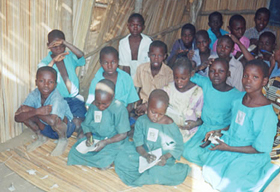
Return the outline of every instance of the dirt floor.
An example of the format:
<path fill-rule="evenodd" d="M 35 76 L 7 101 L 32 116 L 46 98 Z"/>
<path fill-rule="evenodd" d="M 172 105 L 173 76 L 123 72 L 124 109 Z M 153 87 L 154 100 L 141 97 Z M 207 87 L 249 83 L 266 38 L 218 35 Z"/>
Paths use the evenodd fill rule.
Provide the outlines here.
<path fill-rule="evenodd" d="M 14 172 L 9 169 L 4 163 L 0 163 L 0 186 L 1 192 L 8 192 L 13 191 L 13 187 L 14 187 L 14 191 L 27 192 L 42 192 L 42 190 L 33 185 L 27 181 L 25 180 Z M 12 149 L 15 147 L 22 145 L 27 142 L 33 140 L 34 134 L 31 130 L 27 129 L 25 129 L 22 134 L 4 143 L 0 144 L 0 152 L 1 152 Z"/>

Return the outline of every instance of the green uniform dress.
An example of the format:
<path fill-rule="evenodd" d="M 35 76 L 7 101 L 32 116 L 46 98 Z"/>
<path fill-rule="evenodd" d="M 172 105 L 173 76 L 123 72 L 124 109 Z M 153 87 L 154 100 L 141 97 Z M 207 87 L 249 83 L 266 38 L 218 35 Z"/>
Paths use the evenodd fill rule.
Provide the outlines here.
<path fill-rule="evenodd" d="M 132 186 L 139 186 L 152 184 L 173 185 L 177 185 L 183 182 L 188 174 L 190 169 L 188 165 L 180 163 L 175 163 L 176 159 L 180 159 L 180 157 L 183 151 L 183 141 L 182 136 L 179 129 L 175 123 L 169 124 L 160 124 L 151 122 L 147 115 L 142 115 L 136 122 L 135 129 L 133 138 L 134 142 L 127 142 L 124 149 L 118 155 L 115 161 L 115 170 L 118 175 L 125 184 Z M 143 146 L 147 152 L 162 148 L 162 154 L 170 153 L 172 157 L 168 159 L 166 165 L 162 166 L 157 165 L 141 173 L 140 174 L 138 170 L 139 166 L 139 155 L 135 148 L 139 146 Z"/>
<path fill-rule="evenodd" d="M 113 100 L 109 107 L 103 111 L 101 111 L 94 105 L 90 105 L 89 109 L 87 113 L 85 121 L 81 125 L 84 133 L 92 132 L 93 136 L 93 139 L 103 140 L 106 138 L 111 138 L 115 135 L 128 132 L 130 128 L 128 116 L 128 112 L 124 105 L 118 100 Z M 114 143 L 109 144 L 102 149 L 101 151 L 97 152 L 89 152 L 85 154 L 82 154 L 77 151 L 76 148 L 82 141 L 86 140 L 86 138 L 81 138 L 71 149 L 68 156 L 68 165 L 83 165 L 100 168 L 104 168 L 112 164 L 116 157 L 118 152 L 123 149 L 124 140 Z"/>

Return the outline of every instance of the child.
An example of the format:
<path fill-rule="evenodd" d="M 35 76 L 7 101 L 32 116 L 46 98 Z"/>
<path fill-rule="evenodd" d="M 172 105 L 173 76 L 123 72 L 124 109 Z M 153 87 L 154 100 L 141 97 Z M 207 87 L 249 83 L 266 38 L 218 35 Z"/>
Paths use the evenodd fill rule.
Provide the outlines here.
<path fill-rule="evenodd" d="M 95 92 L 95 98 L 94 102 L 90 106 L 88 111 L 84 122 L 82 122 L 82 127 L 84 134 L 85 132 L 86 137 L 79 140 L 71 149 L 68 156 L 68 165 L 83 165 L 95 167 L 102 169 L 108 169 L 114 161 L 117 154 L 122 148 L 125 139 L 127 135 L 127 133 L 130 129 L 128 117 L 128 113 L 126 109 L 122 103 L 114 99 L 115 86 L 113 82 L 107 79 L 103 79 L 96 85 Z M 85 154 L 78 152 L 76 148 L 79 144 L 85 140 L 88 147 L 92 145 L 95 139 L 101 140 L 95 145 L 97 147 L 94 151 L 88 152 Z"/>
<path fill-rule="evenodd" d="M 209 45 L 211 41 L 208 34 L 206 30 L 201 30 L 196 33 L 196 45 L 198 49 L 194 50 L 194 51 L 192 50 L 194 53 L 192 58 L 188 58 L 190 59 L 196 63 L 196 68 L 199 69 L 199 67 L 203 64 L 208 63 L 208 59 L 211 54 L 214 54 L 211 52 L 211 48 L 210 50 Z M 198 72 L 200 75 L 207 76 L 207 72 L 204 68 L 204 70 L 199 70 Z"/>
<path fill-rule="evenodd" d="M 169 100 L 168 95 L 163 90 L 155 89 L 150 95 L 148 103 L 148 113 L 138 118 L 136 122 L 134 135 L 133 138 L 134 143 L 132 142 L 128 142 L 124 149 L 119 153 L 115 161 L 115 171 L 124 183 L 131 186 L 138 186 L 155 184 L 170 185 L 178 185 L 184 181 L 190 169 L 187 164 L 177 163 L 175 161 L 180 159 L 183 148 L 183 141 L 178 126 L 173 122 L 171 118 L 165 115 Z M 159 162 L 154 166 L 142 173 L 138 172 L 139 164 L 139 155 L 146 159 L 148 163 L 154 162 L 157 156 L 149 152 L 160 149 L 161 149 L 163 155 L 159 158 Z"/>
<path fill-rule="evenodd" d="M 147 103 L 149 94 L 155 89 L 158 89 L 163 87 L 169 83 L 173 81 L 173 71 L 165 64 L 162 62 L 165 60 L 167 53 L 167 47 L 165 43 L 161 41 L 155 41 L 151 43 L 149 50 L 149 55 L 150 61 L 151 62 L 140 65 L 137 70 L 135 75 L 134 82 L 135 87 L 141 88 L 139 90 L 140 99 L 143 101 L 137 107 L 135 111 L 138 116 L 144 114 L 147 108 Z"/>
<path fill-rule="evenodd" d="M 76 67 L 85 65 L 84 53 L 76 47 L 65 40 L 65 36 L 63 32 L 59 30 L 52 30 L 48 35 L 48 41 L 47 45 L 50 50 L 49 54 L 38 64 L 38 68 L 44 66 L 48 66 L 52 67 L 57 71 L 58 77 L 57 89 L 67 102 L 74 117 L 73 121 L 76 126 L 76 130 L 80 129 L 80 125 L 83 120 L 85 116 L 86 110 L 84 101 L 83 97 L 79 93 L 79 79 L 76 73 Z M 70 49 L 70 52 L 65 52 L 66 47 Z"/>
<path fill-rule="evenodd" d="M 120 64 L 119 62 L 120 66 L 123 66 L 123 70 L 130 74 L 132 78 L 133 79 L 135 75 L 137 67 L 141 64 L 149 61 L 148 55 L 149 47 L 152 41 L 147 35 L 142 34 L 142 32 L 145 28 L 145 22 L 143 16 L 137 13 L 132 13 L 129 18 L 127 26 L 130 32 L 131 33 L 119 41 Z"/>
<path fill-rule="evenodd" d="M 195 46 L 194 39 L 196 31 L 195 26 L 189 23 L 188 23 L 184 25 L 181 30 L 181 39 L 179 39 L 175 42 L 173 46 L 170 54 L 168 58 L 167 59 L 168 66 L 169 66 L 172 68 L 176 59 L 181 57 L 185 55 L 186 57 L 189 50 L 194 50 L 195 48 Z"/>
<path fill-rule="evenodd" d="M 272 30 L 267 27 L 269 21 L 270 15 L 270 10 L 265 7 L 261 7 L 256 11 L 254 19 L 255 25 L 256 26 L 249 29 L 247 29 L 244 35 L 245 36 L 250 40 L 250 44 L 254 44 L 257 45 L 257 41 L 258 41 L 260 35 L 264 32 L 268 31 L 274 33 L 275 36 L 275 31 Z"/>
<path fill-rule="evenodd" d="M 247 37 L 243 36 L 246 29 L 246 21 L 242 15 L 236 14 L 231 17 L 229 21 L 229 25 L 228 27 L 230 31 L 230 33 L 234 35 L 246 48 L 248 48 L 250 44 L 250 40 Z M 236 43 L 234 46 L 234 49 L 232 53 L 235 57 L 236 59 L 242 54 L 240 49 L 238 45 Z M 213 51 L 216 52 L 217 40 L 213 46 Z"/>
<path fill-rule="evenodd" d="M 200 145 L 201 145 L 206 133 L 212 130 L 215 130 L 219 128 L 224 128 L 230 124 L 231 113 L 231 104 L 233 100 L 240 97 L 242 93 L 237 90 L 226 83 L 226 80 L 229 75 L 229 65 L 228 61 L 222 58 L 216 58 L 209 69 L 209 78 L 196 74 L 190 80 L 202 87 L 203 91 L 204 101 L 204 105 L 202 109 L 202 113 L 201 118 L 203 123 L 195 134 L 189 141 L 184 144 L 184 149 L 183 156 L 189 161 L 197 164 L 202 167 L 207 158 L 207 152 L 210 151 L 206 148 L 201 148 Z"/>
<path fill-rule="evenodd" d="M 219 144 L 211 147 L 209 156 L 203 167 L 203 176 L 205 180 L 211 184 L 213 188 L 222 191 L 263 191 L 268 184 L 279 172 L 279 167 L 275 165 L 271 164 L 270 153 L 272 149 L 273 142 L 277 127 L 277 118 L 271 104 L 262 94 L 262 87 L 266 85 L 268 81 L 268 66 L 263 62 L 259 60 L 253 60 L 246 63 L 242 80 L 246 93 L 243 97 L 238 99 L 233 102 L 232 115 L 230 127 L 222 130 L 215 130 L 223 134 L 222 138 L 224 141 L 217 140 Z M 213 131 L 207 133 L 206 139 Z"/>
<path fill-rule="evenodd" d="M 184 143 L 188 141 L 194 134 L 197 130 L 198 126 L 202 124 L 202 122 L 200 118 L 203 104 L 203 92 L 201 88 L 195 84 L 190 81 L 190 79 L 194 74 L 195 71 L 193 70 L 192 65 L 189 59 L 185 57 L 183 57 L 176 60 L 173 69 L 174 82 L 170 83 L 162 89 L 166 91 L 170 99 L 169 105 L 167 109 L 166 115 L 172 118 L 175 123 L 177 124 L 180 129 L 181 135 L 182 133 Z"/>
<path fill-rule="evenodd" d="M 238 90 L 243 91 L 244 89 L 242 84 L 243 66 L 241 62 L 235 59 L 235 57 L 231 56 L 234 46 L 234 42 L 233 41 L 228 35 L 224 35 L 219 38 L 217 42 L 217 55 L 211 55 L 210 58 L 217 58 L 217 57 L 225 59 L 229 62 L 229 67 L 230 75 L 227 79 L 227 84 L 238 89 Z"/>
<path fill-rule="evenodd" d="M 119 59 L 119 55 L 117 50 L 115 48 L 108 46 L 109 47 L 104 47 L 100 52 L 100 61 L 101 67 L 97 72 L 90 85 L 88 98 L 86 103 L 88 106 L 94 101 L 95 97 L 95 89 L 96 85 L 100 80 L 104 79 L 108 79 L 115 83 L 115 99 L 119 100 L 120 101 L 131 111 L 133 107 L 133 103 L 139 100 L 139 98 L 136 90 L 134 86 L 132 78 L 126 73 L 118 68 Z"/>
<path fill-rule="evenodd" d="M 212 12 L 208 17 L 208 24 L 210 28 L 207 31 L 209 35 L 211 41 L 210 42 L 210 46 L 209 46 L 211 50 L 213 49 L 213 45 L 219 37 L 224 35 L 229 33 L 221 28 L 223 24 L 223 18 L 221 13 L 216 11 L 214 12 Z"/>
<path fill-rule="evenodd" d="M 58 156 L 62 154 L 65 150 L 68 144 L 67 137 L 71 136 L 75 129 L 75 124 L 72 122 L 73 116 L 66 101 L 65 101 L 56 88 L 57 84 L 57 74 L 55 70 L 50 67 L 46 66 L 38 69 L 36 75 L 36 84 L 37 88 L 29 94 L 21 107 L 17 111 L 15 114 L 15 121 L 17 122 L 24 123 L 28 127 L 35 132 L 38 138 L 35 142 L 31 144 L 27 147 L 27 151 L 32 151 L 44 144 L 47 140 L 47 137 L 54 139 L 58 139 L 57 145 L 50 155 L 54 156 Z"/>

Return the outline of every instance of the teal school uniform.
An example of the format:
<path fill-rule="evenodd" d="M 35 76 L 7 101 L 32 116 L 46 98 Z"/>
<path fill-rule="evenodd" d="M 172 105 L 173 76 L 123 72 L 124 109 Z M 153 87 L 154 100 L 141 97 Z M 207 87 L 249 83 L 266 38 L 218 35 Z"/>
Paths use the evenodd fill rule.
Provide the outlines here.
<path fill-rule="evenodd" d="M 115 161 L 115 170 L 118 175 L 123 182 L 128 185 L 133 186 L 138 186 L 154 184 L 169 185 L 177 185 L 183 182 L 188 174 L 190 169 L 188 165 L 180 163 L 175 163 L 176 159 L 179 160 L 183 150 L 183 139 L 178 127 L 175 123 L 169 124 L 160 124 L 151 122 L 147 115 L 143 115 L 136 121 L 134 134 L 133 138 L 134 142 L 127 142 L 125 147 L 118 155 Z M 172 157 L 168 159 L 166 165 L 162 166 L 155 166 L 141 173 L 140 174 L 138 170 L 139 166 L 139 154 L 136 150 L 136 146 L 143 146 L 147 152 L 162 148 L 162 154 L 170 153 Z"/>

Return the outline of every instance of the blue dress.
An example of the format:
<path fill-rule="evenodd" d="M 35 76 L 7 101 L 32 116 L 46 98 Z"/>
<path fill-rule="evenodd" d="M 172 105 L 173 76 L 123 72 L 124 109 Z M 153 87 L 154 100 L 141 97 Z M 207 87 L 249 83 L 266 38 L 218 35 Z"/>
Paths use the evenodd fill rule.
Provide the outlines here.
<path fill-rule="evenodd" d="M 234 88 L 228 91 L 224 92 L 219 91 L 215 89 L 212 85 L 212 83 L 208 77 L 205 77 L 195 73 L 195 76 L 191 78 L 191 81 L 202 87 L 203 91 L 204 101 L 204 105 L 202 109 L 202 113 L 201 117 L 203 124 L 199 127 L 197 132 L 195 134 L 190 140 L 185 143 L 184 148 L 183 157 L 189 161 L 195 163 L 201 167 L 207 158 L 209 150 L 208 148 L 201 148 L 200 145 L 201 145 L 206 133 L 213 130 L 221 129 L 226 127 L 230 124 L 231 118 L 231 113 L 232 101 L 245 94 Z"/>
<path fill-rule="evenodd" d="M 175 123 L 169 124 L 160 124 L 151 122 L 147 115 L 143 115 L 136 121 L 134 134 L 133 138 L 134 142 L 127 142 L 125 148 L 121 151 L 119 153 L 115 161 L 115 170 L 118 175 L 123 182 L 128 185 L 133 186 L 138 186 L 154 184 L 171 185 L 177 185 L 183 182 L 187 176 L 190 169 L 188 165 L 180 163 L 175 163 L 176 159 L 179 160 L 183 150 L 183 139 L 178 127 Z M 136 146 L 142 146 L 142 144 L 146 151 L 152 151 L 161 148 L 162 150 L 162 154 L 170 153 L 172 157 L 168 159 L 164 166 L 155 166 L 141 173 L 138 172 L 139 164 L 139 154 L 136 150 Z M 153 140 L 149 139 L 149 135 L 155 130 L 157 130 L 155 136 Z"/>
<path fill-rule="evenodd" d="M 125 107 L 121 102 L 117 100 L 113 100 L 109 107 L 103 111 L 98 110 L 98 108 L 94 105 L 90 105 L 89 109 L 87 113 L 85 121 L 81 125 L 84 133 L 92 132 L 93 136 L 93 139 L 103 140 L 107 137 L 110 138 L 118 134 L 129 132 L 130 128 L 127 109 Z M 83 141 L 87 138 L 80 138 L 72 147 L 69 153 L 68 158 L 68 165 L 83 165 L 100 168 L 105 168 L 112 164 L 116 157 L 118 152 L 123 148 L 124 140 L 106 145 L 101 151 L 97 152 L 89 152 L 85 154 L 79 153 L 75 148 Z M 95 119 L 96 112 L 100 113 L 101 111 L 102 116 L 98 118 L 100 120 Z"/>
<path fill-rule="evenodd" d="M 279 166 L 271 164 L 270 154 L 276 132 L 278 120 L 273 110 L 272 105 L 268 105 L 259 107 L 252 108 L 242 105 L 242 98 L 241 98 L 233 102 L 232 118 L 229 130 L 221 132 L 224 134 L 222 138 L 227 145 L 232 146 L 251 146 L 261 153 L 252 154 L 224 151 L 211 151 L 208 158 L 203 167 L 203 176 L 205 180 L 211 184 L 213 188 L 222 191 L 262 191 L 279 172 Z"/>

